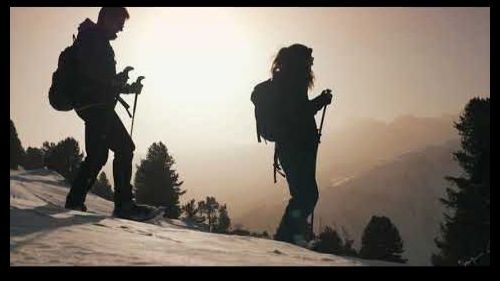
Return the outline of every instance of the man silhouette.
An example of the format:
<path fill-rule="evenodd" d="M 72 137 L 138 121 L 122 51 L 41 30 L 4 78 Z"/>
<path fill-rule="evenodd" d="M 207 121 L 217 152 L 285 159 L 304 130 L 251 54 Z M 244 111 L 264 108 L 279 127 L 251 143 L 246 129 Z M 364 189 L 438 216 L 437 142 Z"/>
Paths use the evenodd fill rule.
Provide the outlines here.
<path fill-rule="evenodd" d="M 114 53 L 109 41 L 117 38 L 117 33 L 123 30 L 124 24 L 129 17 L 127 10 L 123 7 L 103 7 L 99 12 L 97 24 L 87 19 L 79 25 L 77 37 L 75 43 L 76 49 L 77 67 L 79 78 L 79 90 L 74 96 L 76 114 L 85 122 L 85 147 L 87 155 L 82 164 L 67 196 L 65 208 L 83 211 L 87 210 L 84 203 L 87 192 L 91 189 L 99 172 L 107 161 L 109 150 L 114 152 L 113 170 L 114 186 L 114 208 L 113 215 L 122 218 L 140 221 L 149 219 L 156 215 L 158 211 L 155 207 L 136 204 L 133 199 L 131 181 L 133 153 L 135 146 L 125 127 L 114 110 L 120 93 L 139 93 L 142 86 L 141 83 L 127 84 L 127 72 L 132 68 L 127 68 L 121 73 L 117 74 Z"/>

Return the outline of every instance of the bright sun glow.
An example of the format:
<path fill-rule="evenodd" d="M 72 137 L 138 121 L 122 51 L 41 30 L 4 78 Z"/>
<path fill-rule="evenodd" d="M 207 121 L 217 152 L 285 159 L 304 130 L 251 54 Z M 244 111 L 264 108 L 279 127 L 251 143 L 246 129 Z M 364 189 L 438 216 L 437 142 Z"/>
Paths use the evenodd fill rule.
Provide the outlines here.
<path fill-rule="evenodd" d="M 175 140 L 177 134 L 217 142 L 220 135 L 229 130 L 235 130 L 238 134 L 238 128 L 229 128 L 227 121 L 234 120 L 248 120 L 247 125 L 253 129 L 250 118 L 245 118 L 252 110 L 249 100 L 250 91 L 259 78 L 264 79 L 268 68 L 268 61 L 264 60 L 258 62 L 253 59 L 258 52 L 263 53 L 252 41 L 252 35 L 238 19 L 232 15 L 230 10 L 214 8 L 206 9 L 182 9 L 178 8 L 161 12 L 155 9 L 142 9 L 135 11 L 135 18 L 126 24 L 126 30 L 114 44 L 116 51 L 119 70 L 125 67 L 124 61 L 136 68 L 131 74 L 132 80 L 138 75 L 145 75 L 144 86 L 136 119 L 137 133 Z M 158 135 L 158 128 L 165 128 L 166 135 Z M 154 42 L 154 44 L 141 44 L 141 42 Z"/>

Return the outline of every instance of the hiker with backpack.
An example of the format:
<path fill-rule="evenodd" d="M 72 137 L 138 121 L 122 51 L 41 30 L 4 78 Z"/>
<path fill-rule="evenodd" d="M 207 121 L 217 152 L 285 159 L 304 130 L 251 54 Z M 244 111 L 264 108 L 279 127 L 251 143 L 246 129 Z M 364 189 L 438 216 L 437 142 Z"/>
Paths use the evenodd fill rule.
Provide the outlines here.
<path fill-rule="evenodd" d="M 51 105 L 58 110 L 65 110 L 74 109 L 79 117 L 85 122 L 85 149 L 87 154 L 80 167 L 66 199 L 65 208 L 82 211 L 86 211 L 85 199 L 86 195 L 93 185 L 98 174 L 107 161 L 109 150 L 114 152 L 113 170 L 114 186 L 114 216 L 121 218 L 139 221 L 150 219 L 158 214 L 158 209 L 150 206 L 136 204 L 133 199 L 131 180 L 133 152 L 135 148 L 133 141 L 114 109 L 118 101 L 124 102 L 118 94 L 139 94 L 142 88 L 140 81 L 127 85 L 128 73 L 133 67 L 128 67 L 122 72 L 117 74 L 114 52 L 109 42 L 117 38 L 117 33 L 123 30 L 125 21 L 130 17 L 125 7 L 103 7 L 99 12 L 97 24 L 87 19 L 79 25 L 77 37 L 72 46 L 68 47 L 60 56 L 58 68 L 54 74 L 49 96 Z M 65 104 L 64 97 L 69 101 Z"/>
<path fill-rule="evenodd" d="M 274 166 L 275 172 L 281 172 L 278 161 L 281 165 L 288 184 L 291 197 L 275 235 L 275 239 L 303 246 L 307 245 L 309 239 L 307 219 L 312 213 L 317 202 L 319 194 L 315 177 L 316 169 L 316 157 L 320 134 L 317 128 L 314 116 L 320 109 L 331 103 L 332 95 L 328 89 L 312 100 L 308 99 L 308 90 L 312 88 L 314 83 L 312 48 L 299 44 L 295 44 L 280 49 L 272 64 L 271 70 L 272 78 L 255 86 L 251 99 L 255 106 L 255 113 L 257 124 L 257 136 L 260 143 L 261 136 L 266 140 L 275 142 L 275 161 Z"/>

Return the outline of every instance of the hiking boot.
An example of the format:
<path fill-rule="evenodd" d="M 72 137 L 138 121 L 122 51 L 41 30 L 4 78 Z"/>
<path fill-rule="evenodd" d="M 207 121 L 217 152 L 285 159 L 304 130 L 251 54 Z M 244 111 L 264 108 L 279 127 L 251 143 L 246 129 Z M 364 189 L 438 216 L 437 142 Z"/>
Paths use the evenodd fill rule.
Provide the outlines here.
<path fill-rule="evenodd" d="M 136 204 L 137 203 L 129 203 L 131 204 L 122 205 L 119 207 L 115 206 L 115 208 L 113 212 L 113 216 L 119 218 L 131 220 L 136 221 L 145 221 L 153 218 L 161 213 L 163 210 L 152 206 Z"/>
<path fill-rule="evenodd" d="M 85 204 L 81 203 L 82 204 L 76 204 L 71 202 L 67 200 L 65 204 L 65 208 L 67 209 L 74 210 L 78 211 L 87 212 L 87 208 Z"/>
<path fill-rule="evenodd" d="M 319 242 L 319 240 L 313 240 L 315 239 L 308 241 L 306 240 L 303 235 L 294 235 L 293 237 L 293 241 L 292 243 L 300 247 L 302 247 L 311 250 L 316 250 L 318 246 Z"/>
<path fill-rule="evenodd" d="M 305 247 L 309 246 L 308 245 L 308 241 L 305 239 L 304 235 L 296 234 L 297 235 L 293 235 L 293 239 L 292 243 L 298 246 Z"/>
<path fill-rule="evenodd" d="M 310 250 L 317 251 L 317 250 L 319 246 L 320 240 L 318 239 L 313 239 L 309 241 L 307 247 Z"/>

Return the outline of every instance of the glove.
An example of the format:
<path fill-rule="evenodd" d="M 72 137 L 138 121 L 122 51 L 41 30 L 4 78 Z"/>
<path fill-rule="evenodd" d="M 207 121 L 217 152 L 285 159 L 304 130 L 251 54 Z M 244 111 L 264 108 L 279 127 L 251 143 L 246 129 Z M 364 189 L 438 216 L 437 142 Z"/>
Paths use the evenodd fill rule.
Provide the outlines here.
<path fill-rule="evenodd" d="M 324 106 L 332 103 L 331 102 L 333 96 L 330 89 L 326 89 L 322 91 L 320 95 L 320 101 L 321 106 Z"/>
<path fill-rule="evenodd" d="M 112 88 L 114 93 L 119 94 L 124 93 L 128 93 L 128 87 L 127 82 L 129 78 L 129 74 L 128 76 L 129 71 L 133 70 L 133 67 L 129 66 L 127 66 L 123 71 L 117 74 L 116 75 L 112 81 L 111 86 Z"/>
<path fill-rule="evenodd" d="M 127 66 L 123 71 L 117 74 L 115 79 L 117 84 L 126 84 L 128 80 L 129 76 L 129 74 L 128 76 L 129 71 L 133 70 L 134 68 L 130 66 Z"/>
<path fill-rule="evenodd" d="M 143 85 L 141 83 L 136 81 L 136 82 L 133 83 L 129 85 L 127 85 L 129 89 L 129 93 L 138 94 L 139 94 L 143 91 L 142 90 Z"/>

